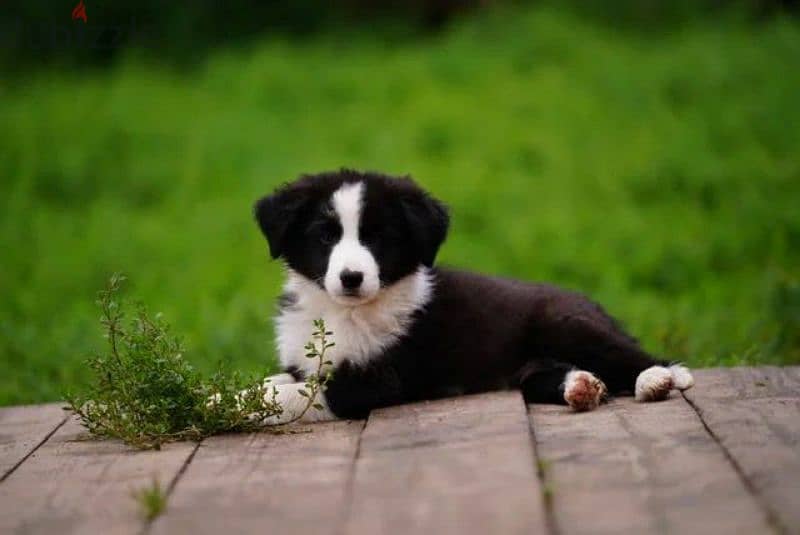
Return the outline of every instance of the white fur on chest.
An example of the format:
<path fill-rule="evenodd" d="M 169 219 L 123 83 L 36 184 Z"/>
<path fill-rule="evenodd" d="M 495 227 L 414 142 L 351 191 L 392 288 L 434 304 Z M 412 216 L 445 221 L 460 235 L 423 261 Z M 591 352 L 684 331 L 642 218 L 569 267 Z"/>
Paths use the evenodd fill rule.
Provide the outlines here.
<path fill-rule="evenodd" d="M 380 354 L 408 332 L 413 313 L 429 302 L 433 286 L 432 275 L 422 266 L 417 272 L 381 290 L 374 300 L 357 306 L 346 306 L 333 302 L 326 292 L 311 281 L 290 270 L 284 292 L 296 295 L 296 303 L 283 310 L 276 319 L 277 343 L 280 361 L 284 368 L 294 366 L 308 373 L 314 372 L 317 363 L 315 359 L 306 359 L 304 347 L 309 340 L 313 331 L 313 321 L 322 318 L 325 322 L 327 330 L 333 332 L 332 340 L 335 344 L 326 355 L 336 366 L 346 359 L 359 365 Z"/>

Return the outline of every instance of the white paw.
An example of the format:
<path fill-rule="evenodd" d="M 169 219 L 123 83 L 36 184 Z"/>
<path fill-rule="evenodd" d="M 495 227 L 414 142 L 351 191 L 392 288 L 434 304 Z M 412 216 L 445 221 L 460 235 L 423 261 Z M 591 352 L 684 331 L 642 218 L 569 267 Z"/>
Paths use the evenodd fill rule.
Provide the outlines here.
<path fill-rule="evenodd" d="M 675 388 L 682 391 L 691 388 L 694 384 L 694 379 L 689 369 L 684 366 L 676 364 L 669 367 L 672 377 L 674 389 Z"/>
<path fill-rule="evenodd" d="M 671 389 L 673 388 L 673 376 L 671 372 L 668 368 L 661 366 L 653 366 L 640 373 L 636 380 L 635 389 L 635 399 L 642 402 L 663 400 L 667 398 Z"/>
<path fill-rule="evenodd" d="M 293 383 L 296 381 L 292 375 L 287 373 L 283 373 L 274 375 L 264 378 L 263 384 L 268 396 L 271 395 L 271 390 L 274 386 Z M 216 393 L 209 397 L 207 403 L 207 407 L 210 407 L 220 402 L 221 398 L 220 394 Z M 237 401 L 240 401 L 247 394 L 248 390 L 242 390 L 237 397 Z"/>
<path fill-rule="evenodd" d="M 568 405 L 574 410 L 579 412 L 592 410 L 598 407 L 607 395 L 607 389 L 604 383 L 590 372 L 575 370 L 567 373 L 564 383 L 564 398 Z"/>
<path fill-rule="evenodd" d="M 221 399 L 221 395 L 218 393 L 211 395 L 208 399 L 206 403 L 206 408 L 210 408 L 220 403 Z"/>
<path fill-rule="evenodd" d="M 298 381 L 290 374 L 288 373 L 282 373 L 274 375 L 267 377 L 264 381 L 264 386 L 269 387 L 279 385 L 294 383 Z"/>

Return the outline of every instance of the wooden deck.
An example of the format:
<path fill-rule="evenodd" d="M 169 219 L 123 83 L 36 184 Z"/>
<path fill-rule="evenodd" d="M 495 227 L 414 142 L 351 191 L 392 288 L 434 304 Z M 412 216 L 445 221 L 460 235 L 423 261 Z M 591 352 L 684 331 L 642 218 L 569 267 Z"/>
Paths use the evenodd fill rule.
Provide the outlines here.
<path fill-rule="evenodd" d="M 525 404 L 518 392 L 500 392 L 390 408 L 373 412 L 367 420 L 310 425 L 311 432 L 279 435 L 265 433 L 214 437 L 201 443 L 175 443 L 157 452 L 134 451 L 117 442 L 78 440 L 84 430 L 56 404 L 0 409 L 0 533 L 185 533 L 350 534 L 475 534 L 686 533 L 721 534 L 800 533 L 800 367 L 697 370 L 695 388 L 661 403 L 637 404 L 628 398 L 616 400 L 591 413 L 573 414 L 563 407 Z M 155 477 L 170 491 L 167 510 L 152 523 L 145 522 L 131 493 L 150 485 Z"/>

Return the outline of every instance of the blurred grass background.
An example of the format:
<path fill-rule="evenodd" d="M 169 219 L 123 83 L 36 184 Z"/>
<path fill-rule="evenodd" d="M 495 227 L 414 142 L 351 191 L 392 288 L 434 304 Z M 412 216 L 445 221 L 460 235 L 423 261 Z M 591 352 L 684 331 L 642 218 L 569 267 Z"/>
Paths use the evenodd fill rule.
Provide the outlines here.
<path fill-rule="evenodd" d="M 645 3 L 667 8 L 639 13 L 629 3 L 583 6 L 576 3 L 493 4 L 440 20 L 378 17 L 353 23 L 318 24 L 309 31 L 263 31 L 242 40 L 213 42 L 185 61 L 186 40 L 165 49 L 134 43 L 99 58 L 73 60 L 71 51 L 55 59 L 6 53 L 0 87 L 0 367 L 0 404 L 54 400 L 85 379 L 84 356 L 102 344 L 94 295 L 114 270 L 130 276 L 130 292 L 167 317 L 186 338 L 192 362 L 210 371 L 220 360 L 245 371 L 265 371 L 275 364 L 270 317 L 282 278 L 280 264 L 269 261 L 265 244 L 250 216 L 253 200 L 296 175 L 344 166 L 411 175 L 452 207 L 453 226 L 439 261 L 494 274 L 554 282 L 587 293 L 617 315 L 650 351 L 697 366 L 760 363 L 800 363 L 800 28 L 796 14 L 734 6 L 706 12 L 687 3 Z"/>

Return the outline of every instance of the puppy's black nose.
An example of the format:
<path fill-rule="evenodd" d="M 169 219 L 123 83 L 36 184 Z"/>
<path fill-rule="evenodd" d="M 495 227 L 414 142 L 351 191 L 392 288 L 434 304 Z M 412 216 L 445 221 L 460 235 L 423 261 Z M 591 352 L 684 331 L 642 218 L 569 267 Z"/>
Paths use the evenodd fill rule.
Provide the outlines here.
<path fill-rule="evenodd" d="M 363 281 L 363 273 L 359 271 L 352 271 L 345 268 L 340 274 L 340 278 L 343 288 L 347 290 L 354 290 L 359 288 Z"/>

